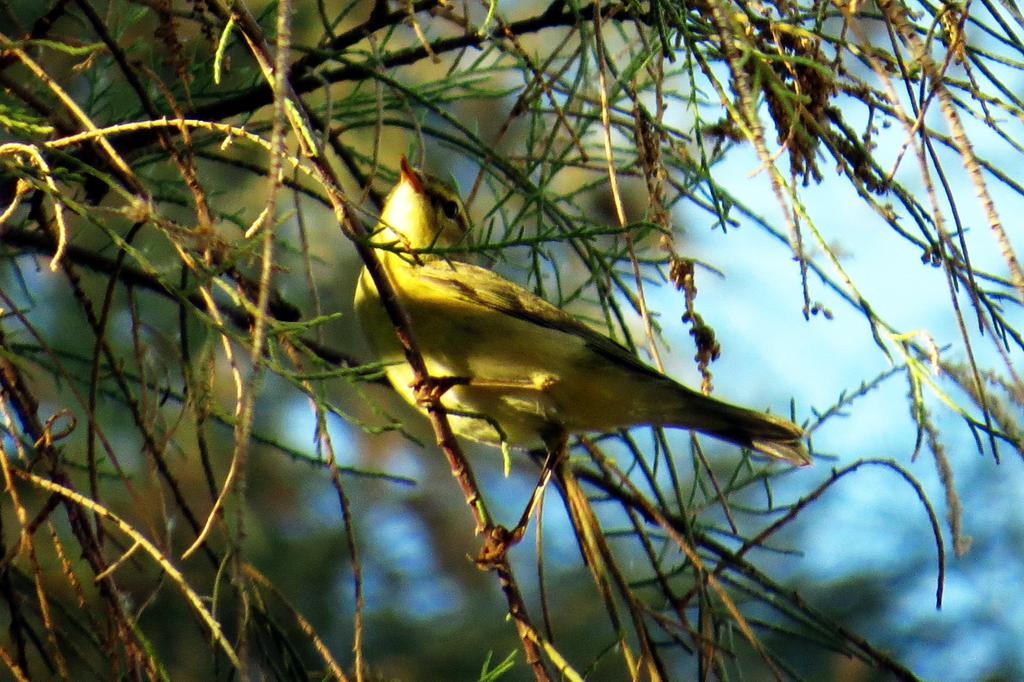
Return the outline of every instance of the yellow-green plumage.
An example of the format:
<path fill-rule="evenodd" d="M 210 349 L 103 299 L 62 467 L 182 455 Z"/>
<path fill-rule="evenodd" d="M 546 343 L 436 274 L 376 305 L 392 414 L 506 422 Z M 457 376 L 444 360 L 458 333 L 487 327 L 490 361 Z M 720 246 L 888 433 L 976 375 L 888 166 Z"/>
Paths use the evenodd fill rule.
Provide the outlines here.
<path fill-rule="evenodd" d="M 452 386 L 441 397 L 455 433 L 475 440 L 534 448 L 561 434 L 603 431 L 645 424 L 692 429 L 801 465 L 811 462 L 801 444 L 802 430 L 787 420 L 728 404 L 691 390 L 641 362 L 625 348 L 527 290 L 481 267 L 414 252 L 418 249 L 456 245 L 463 238 L 468 221 L 456 194 L 443 183 L 403 166 L 402 178 L 387 199 L 375 241 L 403 246 L 414 253 L 378 252 L 399 302 L 410 319 L 412 333 L 432 378 L 457 378 L 467 383 Z M 388 378 L 399 393 L 414 406 L 413 374 L 366 269 L 360 275 L 354 306 L 370 345 L 381 361 L 389 363 Z"/>

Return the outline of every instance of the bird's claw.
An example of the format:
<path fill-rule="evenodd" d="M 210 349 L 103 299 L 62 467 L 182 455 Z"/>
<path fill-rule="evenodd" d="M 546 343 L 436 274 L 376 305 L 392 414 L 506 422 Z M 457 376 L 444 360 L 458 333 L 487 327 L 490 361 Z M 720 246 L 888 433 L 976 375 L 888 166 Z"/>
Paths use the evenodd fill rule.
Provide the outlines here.
<path fill-rule="evenodd" d="M 518 526 L 511 531 L 503 526 L 499 525 L 492 527 L 486 534 L 484 544 L 474 562 L 480 570 L 489 571 L 505 561 L 508 551 L 522 540 L 526 530 L 526 526 Z"/>
<path fill-rule="evenodd" d="M 469 383 L 469 379 L 462 377 L 457 377 L 448 376 L 444 377 L 427 377 L 422 380 L 415 381 L 411 384 L 417 404 L 421 406 L 428 406 L 437 403 L 446 392 L 456 385 L 464 385 Z"/>

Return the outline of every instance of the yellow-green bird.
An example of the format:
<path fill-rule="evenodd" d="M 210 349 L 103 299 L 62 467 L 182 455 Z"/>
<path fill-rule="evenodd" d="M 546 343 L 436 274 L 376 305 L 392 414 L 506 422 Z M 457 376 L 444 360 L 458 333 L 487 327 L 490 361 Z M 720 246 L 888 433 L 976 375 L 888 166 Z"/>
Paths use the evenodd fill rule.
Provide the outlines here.
<path fill-rule="evenodd" d="M 452 247 L 464 242 L 469 222 L 457 192 L 439 180 L 410 167 L 403 157 L 399 181 L 387 198 L 372 242 L 392 247 L 377 251 L 430 375 L 449 386 L 440 398 L 455 433 L 476 441 L 527 448 L 550 447 L 567 435 L 649 425 L 695 430 L 797 465 L 812 463 L 802 444 L 803 430 L 788 420 L 729 404 L 689 389 L 639 360 L 626 348 L 520 286 L 484 268 L 422 251 L 437 247 Z M 388 363 L 387 376 L 397 392 L 419 408 L 413 374 L 367 269 L 362 269 L 355 296 L 355 310 L 370 345 L 380 361 Z"/>

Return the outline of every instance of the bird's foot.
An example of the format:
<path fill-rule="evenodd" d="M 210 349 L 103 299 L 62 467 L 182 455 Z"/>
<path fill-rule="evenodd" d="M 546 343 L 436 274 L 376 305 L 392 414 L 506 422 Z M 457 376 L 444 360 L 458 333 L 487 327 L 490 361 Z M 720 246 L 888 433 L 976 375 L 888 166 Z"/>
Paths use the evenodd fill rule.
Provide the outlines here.
<path fill-rule="evenodd" d="M 424 407 L 437 403 L 446 392 L 455 386 L 469 384 L 470 380 L 466 377 L 462 377 L 444 376 L 446 377 L 427 377 L 420 381 L 416 381 L 411 384 L 417 404 Z"/>
<path fill-rule="evenodd" d="M 503 526 L 497 525 L 492 527 L 487 531 L 484 544 L 474 562 L 480 570 L 489 571 L 504 563 L 509 550 L 521 541 L 525 533 L 526 526 L 520 525 L 511 531 Z"/>
<path fill-rule="evenodd" d="M 508 551 L 522 540 L 529 526 L 530 521 L 537 509 L 547 485 L 555 471 L 566 456 L 567 437 L 564 431 L 558 430 L 545 435 L 548 453 L 543 466 L 541 475 L 517 525 L 511 530 L 499 525 L 487 528 L 484 544 L 474 563 L 482 570 L 491 570 L 504 562 Z"/>

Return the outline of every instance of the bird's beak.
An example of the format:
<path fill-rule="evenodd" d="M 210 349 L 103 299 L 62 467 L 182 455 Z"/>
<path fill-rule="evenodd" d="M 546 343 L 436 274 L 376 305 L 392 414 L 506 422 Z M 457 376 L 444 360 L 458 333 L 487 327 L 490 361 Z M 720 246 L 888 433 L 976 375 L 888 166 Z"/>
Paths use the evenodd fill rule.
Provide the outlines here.
<path fill-rule="evenodd" d="M 410 184 L 416 193 L 423 194 L 424 190 L 421 179 L 414 169 L 413 169 L 404 155 L 402 155 L 400 161 L 400 182 L 406 182 Z"/>

